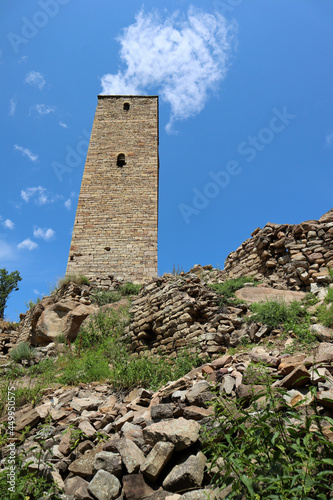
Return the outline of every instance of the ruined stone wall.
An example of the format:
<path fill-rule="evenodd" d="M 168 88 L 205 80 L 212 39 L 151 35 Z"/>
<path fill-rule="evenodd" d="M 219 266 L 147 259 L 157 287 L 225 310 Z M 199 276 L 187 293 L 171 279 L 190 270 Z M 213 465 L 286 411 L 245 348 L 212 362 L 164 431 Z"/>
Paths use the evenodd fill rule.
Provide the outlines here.
<path fill-rule="evenodd" d="M 219 297 L 215 292 L 207 287 L 205 283 L 192 271 L 181 276 L 177 276 L 172 279 L 170 275 L 166 275 L 151 282 L 142 289 L 138 298 L 133 300 L 130 311 L 133 319 L 126 331 L 126 335 L 131 351 L 139 354 L 148 349 L 153 355 L 162 352 L 173 357 L 185 348 L 190 349 L 199 348 L 201 357 L 218 355 L 226 350 L 226 346 L 236 346 L 245 333 L 243 323 L 240 317 L 246 313 L 247 309 L 246 305 L 238 307 L 226 306 L 222 310 L 219 304 Z"/>
<path fill-rule="evenodd" d="M 236 278 L 242 276 L 253 276 L 259 279 L 264 279 L 266 283 L 279 288 L 286 288 L 294 290 L 310 290 L 311 285 L 330 283 L 329 269 L 333 267 L 333 208 L 318 220 L 307 221 L 297 225 L 286 224 L 282 225 L 269 223 L 263 228 L 257 228 L 247 240 L 235 251 L 229 254 L 225 262 L 224 278 Z"/>
<path fill-rule="evenodd" d="M 107 284 L 113 278 L 140 283 L 148 280 L 157 275 L 157 235 L 158 213 L 158 96 L 99 96 L 83 177 L 75 220 L 66 274 L 82 274 L 101 284 Z M 120 164 L 119 155 L 124 155 L 126 164 Z"/>

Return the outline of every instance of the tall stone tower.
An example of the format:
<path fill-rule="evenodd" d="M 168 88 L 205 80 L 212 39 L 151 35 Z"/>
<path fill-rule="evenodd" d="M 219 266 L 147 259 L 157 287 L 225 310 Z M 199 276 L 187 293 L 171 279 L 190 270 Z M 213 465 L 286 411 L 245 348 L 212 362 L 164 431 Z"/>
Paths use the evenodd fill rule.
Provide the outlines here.
<path fill-rule="evenodd" d="M 107 284 L 111 276 L 138 283 L 142 283 L 157 275 L 158 188 L 159 159 L 158 152 L 158 96 L 115 96 L 99 95 L 80 192 L 66 274 L 82 274 L 98 283 Z"/>

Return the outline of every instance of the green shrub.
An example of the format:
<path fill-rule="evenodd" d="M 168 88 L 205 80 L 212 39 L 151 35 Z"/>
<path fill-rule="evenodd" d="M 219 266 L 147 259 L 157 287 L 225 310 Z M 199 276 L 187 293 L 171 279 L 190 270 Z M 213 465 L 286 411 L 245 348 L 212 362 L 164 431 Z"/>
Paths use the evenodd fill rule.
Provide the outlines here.
<path fill-rule="evenodd" d="M 264 394 L 256 395 L 250 408 L 237 408 L 232 400 L 220 399 L 215 406 L 215 425 L 214 431 L 207 430 L 205 434 L 205 450 L 214 471 L 212 483 L 221 488 L 229 487 L 228 499 L 240 499 L 244 498 L 252 500 L 266 499 L 287 500 L 310 500 L 327 499 L 332 491 L 333 471 L 333 444 L 325 436 L 322 425 L 333 426 L 333 419 L 321 416 L 315 411 L 305 412 L 305 418 L 300 417 L 296 407 L 289 407 L 281 404 L 281 396 L 275 395 L 268 384 Z"/>
<path fill-rule="evenodd" d="M 333 303 L 333 288 L 328 288 L 326 297 L 325 298 L 325 302 L 329 303 Z"/>
<path fill-rule="evenodd" d="M 116 291 L 106 290 L 96 290 L 91 294 L 91 298 L 92 302 L 98 304 L 100 307 L 109 303 L 114 303 L 119 301 L 122 297 L 121 293 Z"/>
<path fill-rule="evenodd" d="M 256 285 L 260 283 L 252 277 L 241 277 L 238 278 L 227 280 L 222 283 L 209 284 L 208 287 L 210 288 L 220 295 L 221 295 L 221 299 L 220 304 L 221 305 L 229 303 L 234 303 L 236 299 L 235 294 L 236 291 L 244 287 L 245 283 L 252 283 Z"/>
<path fill-rule="evenodd" d="M 120 285 L 119 290 L 121 294 L 126 296 L 129 295 L 138 295 L 140 291 L 141 287 L 142 286 L 138 284 L 134 284 L 130 282 L 127 282 L 127 283 Z"/>
<path fill-rule="evenodd" d="M 333 303 L 328 306 L 323 304 L 318 307 L 316 312 L 318 320 L 321 323 L 325 326 L 331 328 L 329 327 L 333 327 Z"/>
<path fill-rule="evenodd" d="M 57 284 L 58 288 L 60 288 L 65 285 L 69 284 L 71 282 L 81 285 L 86 284 L 84 285 L 88 285 L 90 284 L 89 280 L 86 276 L 82 275 L 77 275 L 71 274 L 73 275 L 67 275 L 63 278 L 59 279 Z"/>
<path fill-rule="evenodd" d="M 138 358 L 134 358 L 126 354 L 122 356 L 112 354 L 113 361 L 111 371 L 110 383 L 117 388 L 129 388 L 140 385 L 139 386 L 155 390 L 164 385 L 169 381 L 176 380 L 183 376 L 194 368 L 201 365 L 203 361 L 199 358 L 197 353 L 192 353 L 185 349 L 179 353 L 175 359 L 171 360 L 163 356 L 152 356 L 145 353 Z"/>
<path fill-rule="evenodd" d="M 16 362 L 19 362 L 23 360 L 30 360 L 34 358 L 35 356 L 35 350 L 31 348 L 29 344 L 27 343 L 21 343 L 16 347 L 11 350 L 10 353 L 11 358 Z"/>
<path fill-rule="evenodd" d="M 50 358 L 45 358 L 47 359 L 44 359 L 38 363 L 29 367 L 28 370 L 28 374 L 32 377 L 38 376 L 39 375 L 43 375 L 43 380 L 49 382 L 53 380 L 55 369 L 55 362 L 54 360 Z"/>
<path fill-rule="evenodd" d="M 117 337 L 123 333 L 124 327 L 129 323 L 129 317 L 128 308 L 123 307 L 118 312 L 111 309 L 104 311 L 99 311 L 92 317 L 87 325 L 81 328 L 77 337 L 74 343 L 77 348 L 80 344 L 82 348 L 95 348 L 106 342 L 111 337 Z"/>
<path fill-rule="evenodd" d="M 82 357 L 68 356 L 64 367 L 63 368 L 61 377 L 59 378 L 59 382 L 66 385 L 77 385 L 80 383 L 90 383 L 96 381 L 108 379 L 111 374 L 106 357 L 99 351 L 88 351 L 82 354 Z"/>
<path fill-rule="evenodd" d="M 31 300 L 27 303 L 25 302 L 26 307 L 29 309 L 33 309 L 41 300 L 38 296 L 35 301 Z"/>
<path fill-rule="evenodd" d="M 291 325 L 298 322 L 300 318 L 306 314 L 306 310 L 299 302 L 295 301 L 288 305 L 286 303 L 278 301 L 268 301 L 264 302 L 250 304 L 250 309 L 253 313 L 249 319 L 251 321 L 259 322 L 271 327 L 277 327 L 287 323 Z"/>

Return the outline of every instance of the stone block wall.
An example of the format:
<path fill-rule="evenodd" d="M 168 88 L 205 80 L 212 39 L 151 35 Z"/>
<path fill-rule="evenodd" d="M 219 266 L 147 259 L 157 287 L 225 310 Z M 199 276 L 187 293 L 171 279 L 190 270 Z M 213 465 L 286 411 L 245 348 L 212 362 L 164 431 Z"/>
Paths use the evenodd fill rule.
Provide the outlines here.
<path fill-rule="evenodd" d="M 112 279 L 141 283 L 157 276 L 158 181 L 159 162 L 158 153 L 158 96 L 99 96 L 83 177 L 75 220 L 66 274 L 82 274 L 102 285 L 109 285 Z"/>
<path fill-rule="evenodd" d="M 151 282 L 142 289 L 139 297 L 133 300 L 130 311 L 133 319 L 124 336 L 128 339 L 130 351 L 139 354 L 148 349 L 153 355 L 162 352 L 173 357 L 185 348 L 192 349 L 199 347 L 201 357 L 218 355 L 226 351 L 226 346 L 236 346 L 245 332 L 241 317 L 247 312 L 247 307 L 243 305 L 239 307 L 226 306 L 222 310 L 219 304 L 219 296 L 207 286 L 192 270 L 183 276 L 171 277 L 166 275 Z"/>
<path fill-rule="evenodd" d="M 236 278 L 242 276 L 253 276 L 264 281 L 272 286 L 294 290 L 300 290 L 309 291 L 312 285 L 326 284 L 330 282 L 329 269 L 333 267 L 333 208 L 318 220 L 310 220 L 297 225 L 284 224 L 284 225 L 268 223 L 264 228 L 257 228 L 252 234 L 237 250 L 228 255 L 223 272 L 224 278 Z"/>

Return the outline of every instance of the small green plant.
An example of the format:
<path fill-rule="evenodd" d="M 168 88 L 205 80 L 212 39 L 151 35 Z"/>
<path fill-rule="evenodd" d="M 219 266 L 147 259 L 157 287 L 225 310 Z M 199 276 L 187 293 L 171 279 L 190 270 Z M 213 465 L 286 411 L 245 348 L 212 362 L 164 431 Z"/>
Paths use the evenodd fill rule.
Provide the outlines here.
<path fill-rule="evenodd" d="M 328 303 L 333 303 L 333 288 L 328 288 L 326 297 L 325 298 L 325 302 Z"/>
<path fill-rule="evenodd" d="M 182 267 L 178 265 L 173 264 L 172 272 L 171 273 L 175 276 L 179 276 L 184 272 L 183 267 Z"/>
<path fill-rule="evenodd" d="M 29 309 L 33 309 L 41 300 L 38 296 L 35 301 L 31 300 L 27 303 L 26 301 L 25 303 L 26 307 Z"/>
<path fill-rule="evenodd" d="M 232 279 L 219 283 L 209 284 L 208 287 L 215 291 L 215 292 L 221 296 L 220 302 L 220 306 L 227 304 L 234 304 L 241 301 L 237 300 L 235 296 L 235 292 L 240 289 L 244 287 L 245 283 L 252 283 L 256 285 L 260 283 L 252 277 L 241 277 L 239 278 Z"/>
<path fill-rule="evenodd" d="M 117 291 L 105 290 L 95 290 L 91 295 L 91 299 L 93 303 L 95 303 L 100 306 L 107 305 L 105 304 L 118 302 L 122 297 L 121 293 Z"/>
<path fill-rule="evenodd" d="M 79 443 L 85 439 L 87 439 L 87 437 L 83 432 L 82 430 L 77 427 L 71 427 L 70 430 L 71 433 L 70 438 L 70 447 L 72 451 L 77 447 Z"/>
<path fill-rule="evenodd" d="M 333 327 L 333 304 L 328 305 L 324 304 L 321 304 L 317 309 L 316 314 L 319 322 L 323 324 L 324 326 L 329 327 Z"/>
<path fill-rule="evenodd" d="M 212 481 L 214 485 L 223 488 L 229 487 L 228 499 L 237 499 L 262 500 L 266 499 L 287 500 L 324 500 L 328 498 L 333 485 L 333 444 L 326 438 L 323 425 L 328 425 L 333 430 L 333 419 L 319 415 L 315 406 L 313 411 L 306 412 L 305 417 L 301 418 L 296 407 L 288 407 L 279 394 L 275 394 L 268 383 L 264 392 L 253 397 L 251 406 L 247 408 L 242 407 L 238 408 L 229 400 L 221 399 L 215 403 L 215 418 L 216 424 L 214 432 L 206 431 L 206 452 L 215 471 Z M 316 394 L 313 389 L 314 402 Z"/>
<path fill-rule="evenodd" d="M 125 296 L 132 295 L 138 295 L 141 288 L 141 285 L 139 284 L 134 284 L 130 282 L 127 282 L 127 283 L 120 285 L 119 290 L 121 294 Z"/>
<path fill-rule="evenodd" d="M 72 274 L 71 275 L 67 275 L 63 278 L 59 279 L 57 284 L 58 288 L 60 288 L 65 285 L 69 284 L 71 282 L 81 285 L 86 284 L 84 285 L 88 285 L 90 284 L 89 280 L 86 276 L 82 275 L 78 275 Z"/>
<path fill-rule="evenodd" d="M 14 361 L 18 363 L 22 361 L 23 360 L 30 360 L 34 359 L 35 355 L 35 350 L 31 348 L 29 344 L 24 342 L 24 343 L 19 344 L 17 347 L 13 348 L 10 352 L 10 356 Z"/>
<path fill-rule="evenodd" d="M 54 341 L 55 341 L 56 344 L 65 344 L 67 343 L 67 339 L 65 335 L 64 334 L 60 334 L 56 336 Z"/>
<path fill-rule="evenodd" d="M 5 467 L 0 473 L 0 496 L 2 500 L 20 500 L 48 498 L 54 500 L 61 500 L 57 488 L 50 475 L 51 465 L 43 461 L 43 456 L 45 452 L 45 441 L 41 441 L 35 450 L 30 449 L 30 453 L 34 451 L 34 458 L 24 451 L 16 452 L 14 456 L 10 452 L 6 460 Z M 9 472 L 14 465 L 15 474 L 9 477 Z M 36 470 L 31 470 L 29 466 L 33 463 L 36 467 Z"/>

